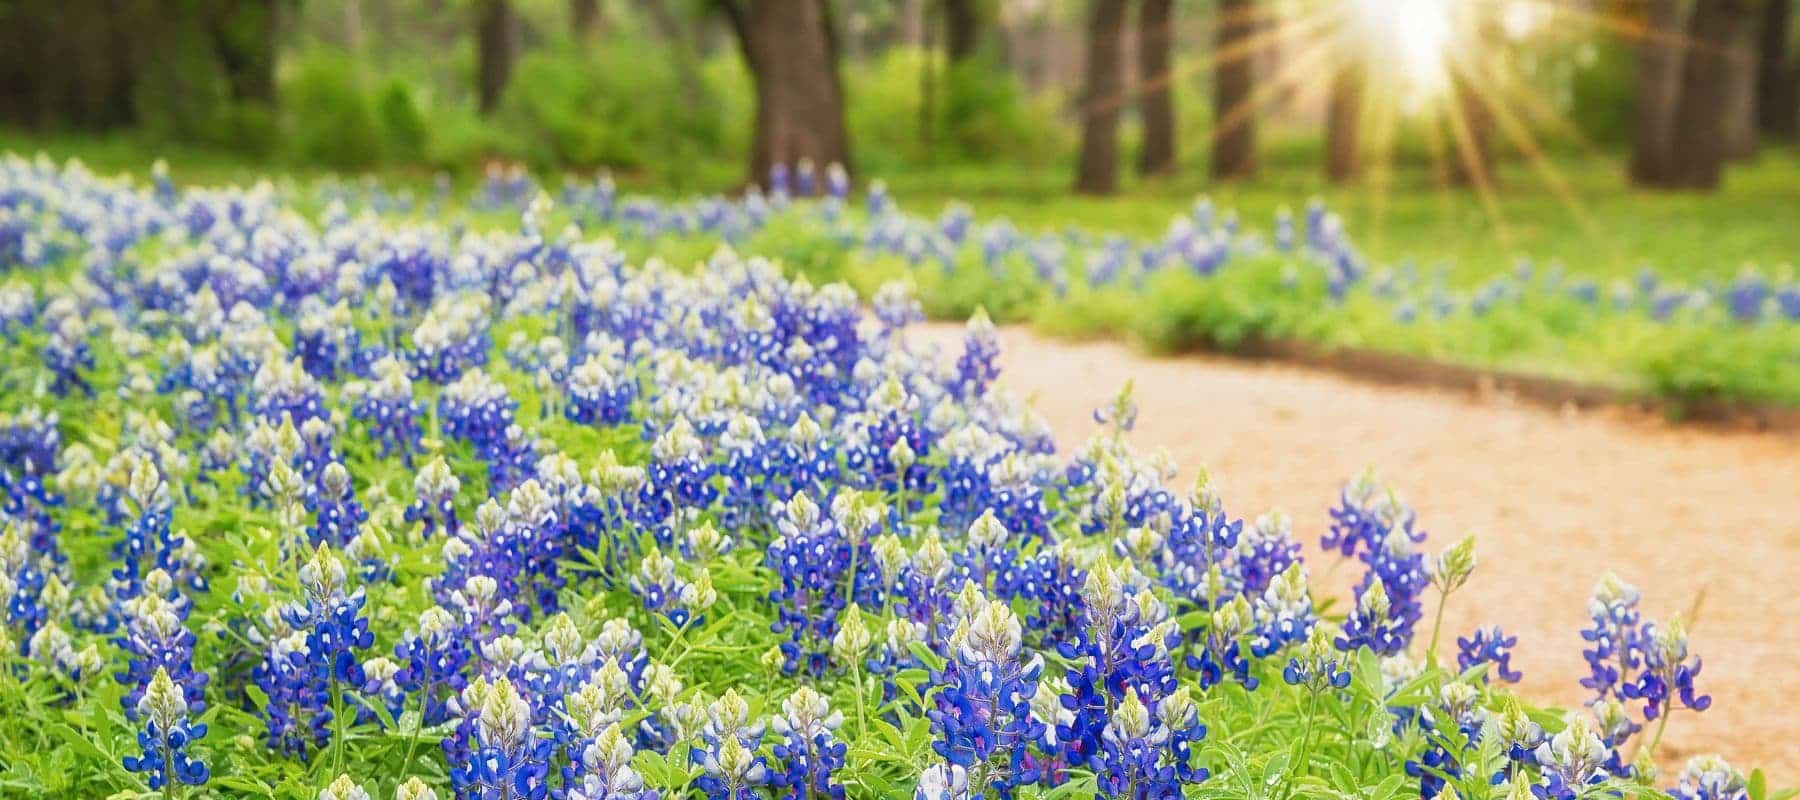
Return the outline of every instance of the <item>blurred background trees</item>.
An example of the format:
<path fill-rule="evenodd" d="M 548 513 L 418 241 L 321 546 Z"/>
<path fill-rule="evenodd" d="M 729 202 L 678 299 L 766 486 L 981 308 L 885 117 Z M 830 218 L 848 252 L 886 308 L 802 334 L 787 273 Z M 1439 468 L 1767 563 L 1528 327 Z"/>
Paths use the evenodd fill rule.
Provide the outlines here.
<path fill-rule="evenodd" d="M 551 169 L 610 169 L 676 186 L 724 188 L 761 180 L 774 163 L 839 161 L 872 176 L 906 169 L 1007 166 L 1062 171 L 1078 191 L 1107 194 L 1129 180 L 1205 182 L 1251 178 L 1269 160 L 1307 152 L 1324 178 L 1343 183 L 1408 169 L 1441 183 L 1497 184 L 1498 164 L 1593 149 L 1614 153 L 1632 182 L 1646 188 L 1711 189 L 1728 163 L 1794 140 L 1800 118 L 1800 74 L 1790 0 L 640 0 L 6 0 L 0 3 L 0 126 L 35 131 L 97 132 L 345 169 L 390 165 L 469 171 L 498 160 Z"/>

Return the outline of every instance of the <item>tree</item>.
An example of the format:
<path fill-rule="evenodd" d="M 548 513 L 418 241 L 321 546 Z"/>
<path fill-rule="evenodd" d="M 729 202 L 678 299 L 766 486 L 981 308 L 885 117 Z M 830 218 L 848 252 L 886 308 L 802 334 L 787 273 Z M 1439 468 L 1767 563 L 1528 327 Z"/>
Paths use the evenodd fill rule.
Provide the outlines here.
<path fill-rule="evenodd" d="M 1333 182 L 1347 182 L 1356 180 L 1361 175 L 1360 127 L 1366 67 L 1359 55 L 1353 54 L 1346 57 L 1333 76 L 1328 99 L 1326 141 L 1326 171 L 1328 179 Z"/>
<path fill-rule="evenodd" d="M 1756 104 L 1760 130 L 1772 136 L 1792 139 L 1800 130 L 1800 68 L 1790 62 L 1789 39 L 1791 15 L 1791 0 L 1765 0 L 1760 30 Z"/>
<path fill-rule="evenodd" d="M 1140 113 L 1143 124 L 1143 141 L 1139 164 L 1140 172 L 1145 175 L 1167 175 L 1174 172 L 1176 165 L 1176 123 L 1172 90 L 1171 53 L 1173 38 L 1173 0 L 1144 0 L 1139 12 L 1138 42 L 1140 101 Z"/>
<path fill-rule="evenodd" d="M 1452 152 L 1449 159 L 1448 177 L 1452 183 L 1493 187 L 1498 178 L 1494 168 L 1494 138 L 1495 118 L 1492 102 L 1499 89 L 1493 85 L 1497 72 L 1488 61 L 1496 58 L 1505 41 L 1498 18 L 1491 6 L 1472 8 L 1467 31 L 1470 40 L 1461 57 L 1453 55 L 1447 59 L 1448 78 L 1450 83 L 1449 108 Z"/>
<path fill-rule="evenodd" d="M 569 0 L 570 22 L 573 30 L 578 38 L 591 38 L 599 33 L 603 26 L 603 18 L 600 0 Z"/>
<path fill-rule="evenodd" d="M 1681 56 L 1679 45 L 1681 22 L 1681 0 L 1646 0 L 1640 8 L 1642 33 L 1638 47 L 1633 125 L 1633 147 L 1629 174 L 1635 184 L 1647 186 L 1662 185 L 1669 180 L 1672 172 L 1670 142 L 1672 124 L 1680 90 Z"/>
<path fill-rule="evenodd" d="M 210 22 L 215 51 L 223 68 L 232 99 L 237 102 L 272 107 L 275 102 L 276 28 L 278 11 L 275 0 L 240 0 L 236 2 L 215 3 L 212 12 L 202 12 Z"/>
<path fill-rule="evenodd" d="M 487 115 L 497 108 L 519 54 L 521 34 L 520 23 L 508 0 L 477 0 L 478 74 L 477 79 L 480 114 Z"/>
<path fill-rule="evenodd" d="M 972 60 L 979 48 L 984 21 L 978 5 L 982 0 L 943 0 L 946 29 L 946 52 L 952 66 Z"/>
<path fill-rule="evenodd" d="M 1091 194 L 1109 194 L 1117 188 L 1117 131 L 1123 89 L 1121 71 L 1122 38 L 1125 22 L 1126 0 L 1093 0 L 1089 19 L 1085 84 L 1080 105 L 1082 124 L 1081 143 L 1075 191 Z"/>
<path fill-rule="evenodd" d="M 1211 175 L 1216 180 L 1234 180 L 1252 177 L 1257 170 L 1255 113 L 1252 107 L 1254 82 L 1253 38 L 1257 29 L 1255 0 L 1220 0 L 1215 42 L 1213 99 L 1215 126 L 1212 148 Z"/>
<path fill-rule="evenodd" d="M 1749 57 L 1739 46 L 1750 15 L 1749 0 L 1710 0 L 1697 4 L 1690 18 L 1687 37 L 1689 43 L 1682 67 L 1679 97 L 1673 118 L 1669 142 L 1669 173 L 1659 184 L 1674 188 L 1711 189 L 1718 187 L 1727 150 L 1727 116 L 1731 99 L 1728 90 L 1733 74 L 1733 60 Z"/>
<path fill-rule="evenodd" d="M 836 162 L 851 170 L 851 153 L 844 126 L 842 87 L 838 70 L 838 49 L 827 0 L 715 0 L 730 24 L 756 89 L 756 112 L 748 181 L 755 184 L 766 180 L 774 164 L 792 165 L 805 158 L 820 166 Z"/>

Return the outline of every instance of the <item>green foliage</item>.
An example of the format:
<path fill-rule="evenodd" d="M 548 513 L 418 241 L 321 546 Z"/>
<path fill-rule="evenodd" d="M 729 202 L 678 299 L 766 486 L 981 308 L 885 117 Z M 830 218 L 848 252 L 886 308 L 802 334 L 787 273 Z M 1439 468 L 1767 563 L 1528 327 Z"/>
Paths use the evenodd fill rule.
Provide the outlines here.
<path fill-rule="evenodd" d="M 1631 41 L 1604 40 L 1579 44 L 1573 58 L 1558 62 L 1564 69 L 1550 71 L 1563 79 L 1569 89 L 1563 105 L 1568 121 L 1591 142 L 1601 145 L 1621 146 L 1629 144 L 1636 101 L 1636 44 Z"/>
<path fill-rule="evenodd" d="M 412 91 L 408 84 L 398 79 L 391 79 L 383 89 L 378 102 L 378 106 L 386 152 L 390 158 L 405 161 L 416 161 L 425 154 L 428 141 L 428 133 L 424 117 L 413 97 Z"/>
<path fill-rule="evenodd" d="M 152 138 L 169 141 L 196 141 L 229 148 L 234 142 L 226 125 L 226 109 L 231 103 L 228 87 L 212 47 L 211 38 L 197 21 L 177 19 L 161 24 L 156 34 L 164 43 L 156 58 L 146 59 L 132 88 L 133 107 L 142 129 Z"/>
<path fill-rule="evenodd" d="M 847 127 L 864 170 L 894 170 L 906 165 L 940 162 L 975 162 L 1000 158 L 1017 165 L 1061 164 L 1070 153 L 1071 129 L 1056 115 L 1052 100 L 1026 98 L 1009 73 L 979 60 L 947 69 L 941 56 L 933 67 L 932 115 L 925 119 L 925 54 L 917 49 L 897 48 L 868 63 L 845 65 Z"/>
<path fill-rule="evenodd" d="M 303 62 L 283 89 L 283 110 L 287 117 L 290 149 L 298 159 L 340 169 L 360 169 L 377 165 L 382 157 L 383 125 L 352 61 L 329 53 L 319 53 Z"/>
<path fill-rule="evenodd" d="M 584 169 L 606 167 L 623 170 L 679 170 L 716 152 L 743 147 L 741 126 L 731 124 L 732 107 L 719 98 L 742 97 L 743 86 L 703 72 L 683 73 L 667 54 L 640 41 L 615 38 L 598 47 L 569 47 L 529 51 L 518 64 L 504 99 L 499 123 L 516 146 L 509 154 L 545 167 Z"/>

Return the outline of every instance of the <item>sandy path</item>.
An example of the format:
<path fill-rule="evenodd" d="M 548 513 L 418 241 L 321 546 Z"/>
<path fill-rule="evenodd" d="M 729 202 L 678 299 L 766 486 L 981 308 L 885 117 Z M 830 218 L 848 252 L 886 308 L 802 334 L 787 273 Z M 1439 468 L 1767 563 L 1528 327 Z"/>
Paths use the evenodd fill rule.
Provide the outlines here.
<path fill-rule="evenodd" d="M 1681 428 L 1616 412 L 1561 413 L 1459 394 L 1377 386 L 1280 365 L 1204 357 L 1149 359 L 1118 344 L 1057 342 L 1012 327 L 1003 331 L 1002 382 L 1048 417 L 1066 451 L 1095 430 L 1089 413 L 1133 378 L 1141 411 L 1133 439 L 1142 447 L 1166 447 L 1183 469 L 1182 487 L 1203 464 L 1220 480 L 1228 510 L 1247 519 L 1273 507 L 1291 512 L 1317 577 L 1331 569 L 1315 549 L 1342 481 L 1371 465 L 1414 504 L 1434 552 L 1467 532 L 1479 533 L 1481 563 L 1472 582 L 1447 610 L 1443 651 L 1454 654 L 1454 633 L 1498 622 L 1519 639 L 1514 666 L 1525 673 L 1521 691 L 1540 700 L 1572 706 L 1586 697 L 1576 680 L 1586 673 L 1578 631 L 1586 625 L 1585 599 L 1599 574 L 1610 568 L 1643 590 L 1645 615 L 1659 618 L 1690 608 L 1705 595 L 1690 641 L 1706 663 L 1698 685 L 1715 699 L 1711 711 L 1673 717 L 1659 754 L 1668 777 L 1692 754 L 1716 751 L 1745 769 L 1761 765 L 1776 787 L 1800 782 L 1800 437 Z M 927 325 L 914 338 L 960 348 L 961 326 Z M 1325 584 L 1344 596 L 1360 565 L 1344 564 Z"/>

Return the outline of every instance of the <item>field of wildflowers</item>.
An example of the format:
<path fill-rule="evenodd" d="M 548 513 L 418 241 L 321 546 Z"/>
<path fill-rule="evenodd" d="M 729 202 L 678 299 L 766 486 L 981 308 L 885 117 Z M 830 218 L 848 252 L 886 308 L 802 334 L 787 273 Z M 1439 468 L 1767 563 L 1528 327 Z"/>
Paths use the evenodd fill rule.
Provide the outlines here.
<path fill-rule="evenodd" d="M 1706 268 L 1684 263 L 1641 267 L 1628 276 L 1521 258 L 1512 269 L 1476 277 L 1450 263 L 1377 262 L 1366 255 L 1336 214 L 1315 199 L 1297 213 L 1281 208 L 1270 220 L 1248 220 L 1202 196 L 1157 235 L 1141 236 L 1075 226 L 1039 230 L 980 216 L 968 204 L 952 201 L 934 216 L 903 209 L 877 180 L 863 198 L 851 202 L 848 184 L 805 167 L 771 174 L 768 193 L 678 200 L 622 193 L 610 180 L 564 180 L 558 189 L 559 218 L 606 230 L 634 257 L 664 256 L 675 264 L 698 260 L 723 243 L 774 258 L 820 282 L 845 281 L 870 298 L 891 281 L 906 282 L 931 318 L 964 319 L 979 311 L 1065 336 L 1123 335 L 1154 351 L 1235 350 L 1272 342 L 1373 351 L 1592 385 L 1676 406 L 1702 400 L 1800 406 L 1800 277 L 1790 265 Z M 492 172 L 479 188 L 476 207 L 505 210 L 507 221 L 543 190 L 524 172 Z M 353 191 L 391 209 L 430 206 L 365 185 Z M 823 191 L 835 201 L 789 204 L 787 197 Z"/>
<path fill-rule="evenodd" d="M 98 178 L 78 165 L 0 160 L 0 334 L 7 364 L 0 420 L 0 598 L 0 795 L 33 797 L 533 798 L 1166 797 L 1783 800 L 1794 795 L 1712 756 L 1659 764 L 1658 743 L 1670 719 L 1711 705 L 1681 620 L 1641 620 L 1638 588 L 1600 574 L 1581 639 L 1590 703 L 1564 712 L 1517 697 L 1504 628 L 1444 631 L 1441 612 L 1477 568 L 1475 540 L 1432 540 L 1398 493 L 1366 475 L 1347 482 L 1328 520 L 1242 517 L 1205 477 L 1188 491 L 1164 486 L 1171 466 L 1126 444 L 1137 413 L 1128 387 L 1096 414 L 1092 439 L 1061 450 L 1042 421 L 1000 389 L 993 324 L 975 315 L 960 353 L 910 345 L 905 329 L 925 312 L 903 283 L 868 291 L 791 276 L 756 251 L 763 229 L 806 227 L 780 254 L 819 272 L 864 249 L 967 269 L 955 252 L 978 247 L 987 263 L 1024 263 L 1054 288 L 1060 274 L 1133 276 L 1239 257 L 1236 248 L 1308 251 L 1329 286 L 1378 298 L 1323 211 L 1291 221 L 1262 246 L 1221 219 L 1188 219 L 1184 244 L 1110 246 L 1004 237 L 959 211 L 925 222 L 889 210 L 877 192 L 855 216 L 839 173 L 776 175 L 770 193 L 673 205 L 620 197 L 604 183 L 570 184 L 555 207 L 525 180 L 497 176 L 474 197 L 409 200 L 376 187 L 178 187 L 167 179 Z M 1312 537 L 1363 577 L 1344 606 L 1311 591 L 1296 536 Z M 1793 285 L 1764 288 L 1756 326 L 1792 326 Z M 1722 323 L 1748 301 L 1690 293 L 1675 305 Z M 1638 287 L 1616 312 L 1596 297 L 1592 314 L 1657 318 L 1655 287 Z M 610 229 L 624 246 L 581 231 Z"/>

